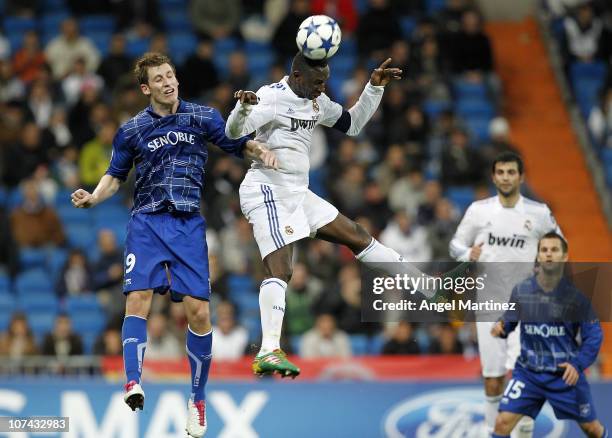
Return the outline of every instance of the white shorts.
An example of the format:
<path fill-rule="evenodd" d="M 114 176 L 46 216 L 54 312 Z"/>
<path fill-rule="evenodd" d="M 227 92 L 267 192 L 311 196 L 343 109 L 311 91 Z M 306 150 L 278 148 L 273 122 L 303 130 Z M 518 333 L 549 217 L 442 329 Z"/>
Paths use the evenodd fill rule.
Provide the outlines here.
<path fill-rule="evenodd" d="M 512 370 L 516 360 L 520 353 L 520 324 L 516 328 L 506 339 L 496 338 L 491 335 L 491 330 L 495 322 L 476 322 L 477 334 L 482 371 L 483 377 L 498 377 L 505 376 L 508 370 Z"/>
<path fill-rule="evenodd" d="M 262 259 L 275 250 L 306 237 L 314 237 L 318 229 L 334 220 L 340 214 L 335 207 L 306 188 L 289 188 L 266 184 L 248 185 L 242 184 L 239 189 L 241 210 L 253 227 L 253 233 L 261 254 Z"/>

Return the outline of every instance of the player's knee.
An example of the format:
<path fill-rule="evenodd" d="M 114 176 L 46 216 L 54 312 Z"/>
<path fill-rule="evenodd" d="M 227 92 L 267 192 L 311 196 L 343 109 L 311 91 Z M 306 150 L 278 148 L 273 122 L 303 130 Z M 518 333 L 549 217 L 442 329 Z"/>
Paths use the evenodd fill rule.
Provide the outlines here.
<path fill-rule="evenodd" d="M 504 381 L 504 377 L 495 377 L 493 378 L 485 378 L 484 387 L 485 385 L 485 391 L 486 395 L 491 397 L 500 395 L 503 393 L 504 387 L 503 388 Z"/>
<path fill-rule="evenodd" d="M 200 330 L 204 327 L 210 326 L 210 314 L 209 307 L 206 302 L 197 300 L 192 300 L 194 301 L 189 307 L 187 311 L 188 321 L 191 326 Z"/>
<path fill-rule="evenodd" d="M 507 435 L 511 433 L 512 429 L 512 425 L 509 417 L 502 412 L 498 414 L 496 418 L 494 430 L 496 434 Z"/>
<path fill-rule="evenodd" d="M 135 291 L 128 294 L 126 300 L 126 315 L 133 315 L 145 318 L 147 317 L 150 309 L 152 297 L 152 293 L 148 292 Z"/>
<path fill-rule="evenodd" d="M 601 435 L 603 431 L 603 427 L 601 425 L 598 421 L 592 421 L 594 422 L 585 423 L 581 423 L 580 426 L 581 428 L 584 432 L 589 438 L 601 438 Z"/>

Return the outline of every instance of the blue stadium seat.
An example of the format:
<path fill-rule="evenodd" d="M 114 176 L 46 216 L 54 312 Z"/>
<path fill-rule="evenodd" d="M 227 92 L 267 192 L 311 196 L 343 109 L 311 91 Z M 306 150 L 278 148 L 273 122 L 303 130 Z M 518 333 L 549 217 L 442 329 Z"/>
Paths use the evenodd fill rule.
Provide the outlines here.
<path fill-rule="evenodd" d="M 460 98 L 455 103 L 455 109 L 458 115 L 465 118 L 476 117 L 493 118 L 495 115 L 495 110 L 488 99 L 474 98 Z"/>
<path fill-rule="evenodd" d="M 37 311 L 35 312 L 30 312 L 28 315 L 28 323 L 34 335 L 38 340 L 42 340 L 45 335 L 52 330 L 55 322 L 56 317 L 56 313 L 49 311 Z"/>
<path fill-rule="evenodd" d="M 21 248 L 19 251 L 19 261 L 20 269 L 45 268 L 46 264 L 47 257 L 48 251 L 44 249 L 34 248 Z"/>
<path fill-rule="evenodd" d="M 423 111 L 427 114 L 430 119 L 436 119 L 439 115 L 441 113 L 452 108 L 452 104 L 448 101 L 438 100 L 426 100 L 423 105 Z"/>
<path fill-rule="evenodd" d="M 475 142 L 480 143 L 488 141 L 490 138 L 489 129 L 489 125 L 492 118 L 486 117 L 476 117 L 472 116 L 474 117 L 465 118 L 464 121 L 472 137 Z"/>
<path fill-rule="evenodd" d="M 239 43 L 237 39 L 233 38 L 224 38 L 215 40 L 214 44 L 215 54 L 223 54 L 227 55 L 232 52 L 237 50 L 239 47 Z"/>
<path fill-rule="evenodd" d="M 40 268 L 36 268 L 18 274 L 15 283 L 15 291 L 20 295 L 35 292 L 40 293 L 44 292 L 53 293 L 53 284 L 51 283 L 51 279 L 46 270 Z"/>
<path fill-rule="evenodd" d="M 175 32 L 168 36 L 168 44 L 169 50 L 173 55 L 173 59 L 176 59 L 176 63 L 180 65 L 196 50 L 197 44 L 197 38 L 192 32 Z"/>
<path fill-rule="evenodd" d="M 74 190 L 62 188 L 64 189 L 59 189 L 54 200 L 54 204 L 55 208 L 68 206 L 73 208 L 71 202 L 71 194 Z"/>
<path fill-rule="evenodd" d="M 91 225 L 92 220 L 92 210 L 88 209 L 79 209 L 75 208 L 71 205 L 65 204 L 66 205 L 61 205 L 56 208 L 56 212 L 58 215 L 64 226 L 68 227 L 74 224 L 82 224 Z"/>
<path fill-rule="evenodd" d="M 339 50 L 343 55 L 348 56 L 356 56 L 357 54 L 357 42 L 355 38 L 351 37 L 346 37 L 346 39 L 343 35 L 343 38 L 341 42 Z"/>
<path fill-rule="evenodd" d="M 109 51 L 112 34 L 111 32 L 101 31 L 97 31 L 93 32 L 88 32 L 84 34 L 91 40 L 94 45 L 99 51 L 102 56 L 106 56 Z"/>
<path fill-rule="evenodd" d="M 470 82 L 460 79 L 455 79 L 453 82 L 453 91 L 456 99 L 471 98 L 475 98 L 488 99 L 488 92 L 485 83 L 476 83 Z"/>
<path fill-rule="evenodd" d="M 333 76 L 339 75 L 345 77 L 350 77 L 355 69 L 357 62 L 356 56 L 351 55 L 339 54 L 330 59 L 330 70 Z"/>
<path fill-rule="evenodd" d="M 0 294 L 7 294 L 11 292 L 11 282 L 9 277 L 6 272 L 0 271 Z"/>
<path fill-rule="evenodd" d="M 254 76 L 265 76 L 268 72 L 274 61 L 274 54 L 269 51 L 263 51 L 257 52 L 249 53 L 247 59 L 249 72 Z"/>
<path fill-rule="evenodd" d="M 232 300 L 238 309 L 238 314 L 245 315 L 243 314 L 251 313 L 259 310 L 259 299 L 258 294 L 248 291 L 249 292 L 236 293 L 231 295 Z"/>
<path fill-rule="evenodd" d="M 577 103 L 583 117 L 588 118 L 593 107 L 598 104 L 599 94 L 604 85 L 604 81 L 602 80 L 590 78 L 581 78 L 573 81 L 573 87 Z"/>
<path fill-rule="evenodd" d="M 112 15 L 98 14 L 93 15 L 85 15 L 79 18 L 79 27 L 83 33 L 87 34 L 89 32 L 107 32 L 112 33 L 115 29 L 116 26 L 115 19 Z"/>
<path fill-rule="evenodd" d="M 72 296 L 67 297 L 64 303 L 64 307 L 66 311 L 71 315 L 76 313 L 85 312 L 101 312 L 102 308 L 98 300 L 96 295 L 92 293 L 85 293 L 80 295 Z"/>
<path fill-rule="evenodd" d="M 608 148 L 602 150 L 601 158 L 605 166 L 612 166 L 612 149 Z"/>
<path fill-rule="evenodd" d="M 600 60 L 596 62 L 575 62 L 571 64 L 570 69 L 570 77 L 572 81 L 579 79 L 596 79 L 601 81 L 605 80 L 607 69 L 606 64 Z"/>
<path fill-rule="evenodd" d="M 52 279 L 54 285 L 57 281 L 66 262 L 68 255 L 68 250 L 61 248 L 57 248 L 49 253 L 47 260 L 47 269 Z"/>
<path fill-rule="evenodd" d="M 16 300 L 14 296 L 12 294 L 8 293 L 0 293 L 0 312 L 12 314 L 11 313 L 15 310 L 16 306 Z"/>
<path fill-rule="evenodd" d="M 18 32 L 11 32 L 13 33 L 8 33 L 7 32 L 6 37 L 9 42 L 11 53 L 14 54 L 22 47 L 23 41 L 23 35 L 25 34 Z"/>
<path fill-rule="evenodd" d="M 95 343 L 99 336 L 100 336 L 101 332 L 95 331 L 84 332 L 78 333 L 82 340 L 83 348 L 85 354 L 92 354 Z"/>
<path fill-rule="evenodd" d="M 327 197 L 327 191 L 325 185 L 325 177 L 326 173 L 324 168 L 322 167 L 315 169 L 311 169 L 309 173 L 309 189 L 320 197 L 325 198 Z"/>
<path fill-rule="evenodd" d="M 51 312 L 56 313 L 59 308 L 59 300 L 55 294 L 47 292 L 41 292 L 33 291 L 35 292 L 19 293 L 17 300 L 17 304 L 18 308 L 28 314 L 32 312 Z"/>
<path fill-rule="evenodd" d="M 326 84 L 327 92 L 333 100 L 343 105 L 345 101 L 345 97 L 342 91 L 342 87 L 346 78 L 335 75 L 331 75 Z"/>
<path fill-rule="evenodd" d="M 370 338 L 368 345 L 368 354 L 375 355 L 380 355 L 386 342 L 386 338 L 381 334 L 380 334 Z"/>
<path fill-rule="evenodd" d="M 294 335 L 290 337 L 290 345 L 293 353 L 296 354 L 300 354 L 301 352 L 302 335 Z"/>
<path fill-rule="evenodd" d="M 403 36 L 406 40 L 410 40 L 412 36 L 414 29 L 416 28 L 417 22 L 416 18 L 409 16 L 405 16 L 400 18 L 400 24 Z"/>
<path fill-rule="evenodd" d="M 123 206 L 114 204 L 116 205 L 104 205 L 104 208 L 96 209 L 91 210 L 93 223 L 95 224 L 96 228 L 104 228 L 102 227 L 118 224 L 126 225 L 128 223 L 130 216 L 129 210 Z"/>
<path fill-rule="evenodd" d="M 22 203 L 23 199 L 23 194 L 19 188 L 14 188 L 7 193 L 6 203 L 7 209 L 11 210 L 18 206 Z"/>
<path fill-rule="evenodd" d="M 230 295 L 234 297 L 234 294 L 241 295 L 247 293 L 253 293 L 257 291 L 254 283 L 250 275 L 242 275 L 232 274 L 228 276 L 228 286 Z"/>
<path fill-rule="evenodd" d="M 22 33 L 22 34 L 30 30 L 36 30 L 36 21 L 32 18 L 12 16 L 9 16 L 4 19 L 3 24 L 3 28 L 6 34 Z"/>
<path fill-rule="evenodd" d="M 91 245 L 95 245 L 96 238 L 96 234 L 94 229 L 92 229 L 91 225 L 86 223 L 74 223 L 67 227 L 66 226 L 65 232 L 67 236 L 69 245 L 74 248 L 80 248 L 85 250 Z"/>
<path fill-rule="evenodd" d="M 0 207 L 4 207 L 6 204 L 8 197 L 8 193 L 5 187 L 1 186 L 0 187 Z"/>
<path fill-rule="evenodd" d="M 52 11 L 43 15 L 39 20 L 39 28 L 42 34 L 55 35 L 60 33 L 61 24 L 64 20 L 70 16 L 67 12 L 57 12 L 53 10 Z"/>
<path fill-rule="evenodd" d="M 2 309 L 0 307 L 0 331 L 6 331 L 8 328 L 12 317 L 12 313 L 6 312 Z"/>
<path fill-rule="evenodd" d="M 606 183 L 608 187 L 612 189 L 612 165 L 606 165 L 605 167 L 605 171 Z"/>
<path fill-rule="evenodd" d="M 182 9 L 172 9 L 168 10 L 165 10 L 163 16 L 162 14 L 162 19 L 164 23 L 165 30 L 169 33 L 176 32 L 184 32 L 192 29 L 191 22 L 186 10 Z"/>
<path fill-rule="evenodd" d="M 95 311 L 90 311 L 86 312 L 80 312 L 70 313 L 69 315 L 72 322 L 72 328 L 75 333 L 84 333 L 89 332 L 100 333 L 105 327 L 107 318 L 103 312 Z"/>
<path fill-rule="evenodd" d="M 261 325 L 260 321 L 259 314 L 255 315 L 251 315 L 246 317 L 241 317 L 239 321 L 242 326 L 246 328 L 246 329 L 249 334 L 249 342 L 256 342 L 260 340 L 261 336 Z"/>
<path fill-rule="evenodd" d="M 57 11 L 68 11 L 67 5 L 65 0 L 44 0 L 40 3 L 42 3 L 42 8 L 46 11 L 52 12 Z"/>
<path fill-rule="evenodd" d="M 126 53 L 130 56 L 135 58 L 140 56 L 147 51 L 151 41 L 147 38 L 138 39 L 128 39 L 126 45 Z"/>
<path fill-rule="evenodd" d="M 365 335 L 349 335 L 352 352 L 354 356 L 360 356 L 368 354 L 368 337 Z"/>
<path fill-rule="evenodd" d="M 433 15 L 437 13 L 441 10 L 446 6 L 446 0 L 426 0 L 426 11 L 428 15 Z"/>
<path fill-rule="evenodd" d="M 446 197 L 462 211 L 464 211 L 475 199 L 475 192 L 473 187 L 451 186 L 446 191 Z"/>

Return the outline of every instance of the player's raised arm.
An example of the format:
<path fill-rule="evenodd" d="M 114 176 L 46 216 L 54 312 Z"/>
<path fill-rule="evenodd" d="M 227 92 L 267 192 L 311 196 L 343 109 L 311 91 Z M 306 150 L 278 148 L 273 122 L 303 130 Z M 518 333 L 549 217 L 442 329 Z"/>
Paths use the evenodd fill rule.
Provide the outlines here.
<path fill-rule="evenodd" d="M 332 116 L 326 118 L 320 123 L 325 126 L 330 126 L 352 136 L 358 135 L 376 111 L 382 99 L 384 88 L 390 81 L 401 79 L 402 71 L 400 68 L 389 67 L 392 59 L 388 58 L 377 68 L 373 70 L 370 80 L 365 87 L 357 102 L 349 110 L 341 110 L 341 107 L 335 110 L 325 111 Z"/>
<path fill-rule="evenodd" d="M 271 121 L 275 115 L 275 104 L 276 98 L 272 90 L 268 87 L 264 87 L 257 92 L 240 90 L 235 92 L 234 96 L 237 100 L 236 105 L 228 118 L 225 129 L 225 134 L 231 139 L 236 139 L 254 132 L 260 127 Z"/>

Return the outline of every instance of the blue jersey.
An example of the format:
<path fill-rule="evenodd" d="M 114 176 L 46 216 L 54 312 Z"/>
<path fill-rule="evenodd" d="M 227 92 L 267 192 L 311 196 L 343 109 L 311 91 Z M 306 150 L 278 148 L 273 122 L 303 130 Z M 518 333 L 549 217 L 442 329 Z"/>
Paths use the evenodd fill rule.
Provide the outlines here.
<path fill-rule="evenodd" d="M 523 367 L 534 372 L 558 372 L 560 363 L 569 362 L 580 372 L 589 367 L 596 359 L 603 339 L 601 327 L 587 298 L 566 279 L 562 279 L 554 290 L 549 292 L 544 292 L 533 276 L 518 285 L 513 289 L 510 303 L 516 303 L 515 309 L 505 312 L 503 317 L 504 329 L 506 335 L 516 328 L 520 320 L 521 326 L 520 338 L 521 342 L 521 353 L 517 361 Z"/>
<path fill-rule="evenodd" d="M 142 111 L 120 127 L 113 141 L 113 151 L 110 165 L 106 173 L 124 181 L 133 165 L 136 167 L 136 177 L 133 213 L 141 212 L 170 211 L 199 212 L 201 195 L 204 182 L 204 167 L 208 157 L 206 142 L 213 143 L 225 151 L 240 157 L 248 136 L 233 141 L 225 136 L 225 123 L 218 111 L 212 108 L 180 100 L 177 112 L 163 117 L 155 113 L 151 106 Z"/>

